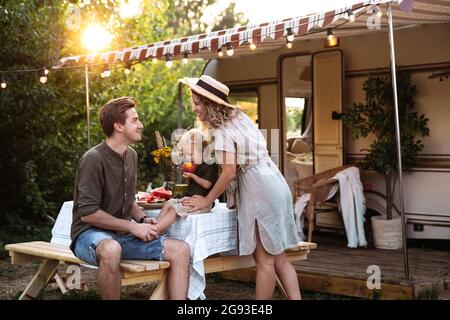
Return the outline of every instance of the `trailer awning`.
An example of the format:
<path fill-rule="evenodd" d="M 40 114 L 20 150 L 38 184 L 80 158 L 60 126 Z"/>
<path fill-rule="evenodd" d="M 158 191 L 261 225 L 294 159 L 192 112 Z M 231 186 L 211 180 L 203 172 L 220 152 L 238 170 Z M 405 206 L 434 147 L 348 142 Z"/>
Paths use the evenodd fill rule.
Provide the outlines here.
<path fill-rule="evenodd" d="M 351 6 L 330 11 L 265 23 L 234 28 L 176 39 L 164 41 L 108 52 L 65 57 L 61 59 L 58 65 L 53 68 L 91 64 L 139 62 L 148 59 L 163 59 L 169 55 L 173 60 L 182 59 L 187 53 L 189 58 L 198 58 L 207 59 L 216 58 L 218 50 L 228 44 L 232 45 L 235 55 L 252 54 L 279 48 L 285 43 L 288 32 L 292 32 L 295 37 L 294 41 L 319 38 L 325 38 L 327 29 L 332 29 L 334 34 L 340 37 L 364 33 L 380 31 L 376 28 L 368 28 L 368 22 L 374 13 L 369 10 L 373 5 L 381 5 L 392 1 L 395 28 L 402 28 L 422 24 L 450 22 L 450 0 L 373 0 L 356 3 Z M 379 21 L 381 29 L 387 30 L 387 15 L 383 14 Z M 354 22 L 348 21 L 348 9 L 351 9 L 356 18 Z M 251 50 L 250 43 L 257 44 L 257 50 Z"/>

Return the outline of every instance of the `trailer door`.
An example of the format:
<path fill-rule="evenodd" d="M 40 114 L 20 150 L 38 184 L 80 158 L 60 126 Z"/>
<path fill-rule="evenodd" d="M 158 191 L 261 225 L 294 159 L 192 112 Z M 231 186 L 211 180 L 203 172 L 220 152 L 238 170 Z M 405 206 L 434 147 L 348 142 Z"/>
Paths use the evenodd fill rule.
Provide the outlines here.
<path fill-rule="evenodd" d="M 325 170 L 343 165 L 343 129 L 342 120 L 339 119 L 342 112 L 343 98 L 343 71 L 342 52 L 339 50 L 328 51 L 315 53 L 312 58 L 313 70 L 313 114 L 314 136 L 314 172 L 319 173 Z"/>

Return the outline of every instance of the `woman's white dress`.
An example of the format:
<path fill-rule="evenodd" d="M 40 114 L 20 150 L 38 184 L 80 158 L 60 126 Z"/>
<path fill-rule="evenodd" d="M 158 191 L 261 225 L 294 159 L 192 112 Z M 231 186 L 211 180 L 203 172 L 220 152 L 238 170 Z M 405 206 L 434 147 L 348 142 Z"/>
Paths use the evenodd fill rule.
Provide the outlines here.
<path fill-rule="evenodd" d="M 268 154 L 266 141 L 260 131 L 243 112 L 239 112 L 238 116 L 220 128 L 211 131 L 214 141 L 214 148 L 217 160 L 221 159 L 219 150 L 237 154 L 237 162 L 239 166 L 237 174 L 238 187 L 236 196 L 238 217 L 239 243 L 239 255 L 246 255 L 252 254 L 256 247 L 256 232 L 255 227 L 257 223 L 261 241 L 266 251 L 273 255 L 279 254 L 289 248 L 295 247 L 300 240 L 298 236 L 294 219 L 292 195 L 289 188 L 283 176 Z"/>

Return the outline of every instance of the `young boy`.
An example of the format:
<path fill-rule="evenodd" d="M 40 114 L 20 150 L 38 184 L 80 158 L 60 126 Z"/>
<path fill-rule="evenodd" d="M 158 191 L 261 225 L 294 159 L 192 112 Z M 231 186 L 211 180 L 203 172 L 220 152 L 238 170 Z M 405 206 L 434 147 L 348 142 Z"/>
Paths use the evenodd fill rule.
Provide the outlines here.
<path fill-rule="evenodd" d="M 189 181 L 186 197 L 190 197 L 197 195 L 206 196 L 214 185 L 218 178 L 218 168 L 217 164 L 209 164 L 203 163 L 203 152 L 207 144 L 207 142 L 200 130 L 196 129 L 191 129 L 182 136 L 178 145 L 180 151 L 183 157 L 185 163 L 192 163 L 191 168 L 196 168 L 195 173 L 185 171 L 182 176 Z M 191 207 L 183 206 L 182 202 L 184 198 L 180 199 L 170 199 L 164 204 L 160 213 L 156 220 L 156 225 L 159 232 L 163 234 L 175 220 L 177 216 L 185 217 L 189 214 L 197 214 L 211 211 L 212 206 L 202 210 L 190 212 Z"/>

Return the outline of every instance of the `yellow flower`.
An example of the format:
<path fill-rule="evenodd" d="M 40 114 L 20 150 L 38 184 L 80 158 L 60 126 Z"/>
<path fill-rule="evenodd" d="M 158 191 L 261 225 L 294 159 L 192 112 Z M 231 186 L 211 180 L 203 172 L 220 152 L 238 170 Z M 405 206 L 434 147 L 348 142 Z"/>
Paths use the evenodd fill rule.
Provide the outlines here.
<path fill-rule="evenodd" d="M 151 154 L 153 157 L 155 163 L 158 164 L 165 166 L 167 166 L 171 165 L 171 156 L 172 148 L 170 147 L 162 147 L 164 148 L 157 149 L 151 152 Z"/>
<path fill-rule="evenodd" d="M 173 165 L 171 157 L 172 149 L 172 147 L 163 147 L 150 152 L 156 165 L 160 167 L 165 179 L 170 180 L 168 179 L 173 179 Z"/>

